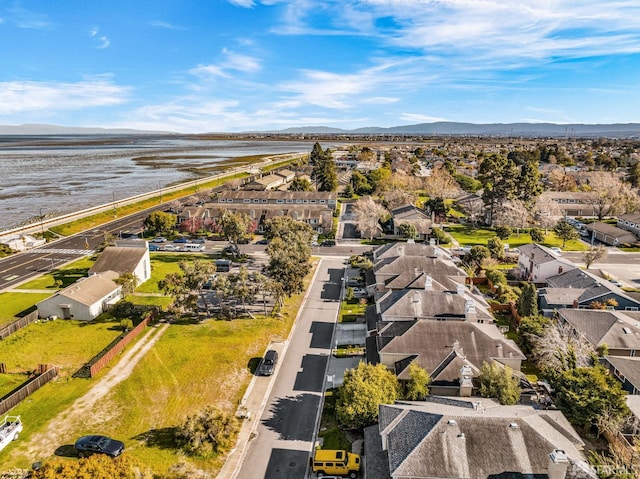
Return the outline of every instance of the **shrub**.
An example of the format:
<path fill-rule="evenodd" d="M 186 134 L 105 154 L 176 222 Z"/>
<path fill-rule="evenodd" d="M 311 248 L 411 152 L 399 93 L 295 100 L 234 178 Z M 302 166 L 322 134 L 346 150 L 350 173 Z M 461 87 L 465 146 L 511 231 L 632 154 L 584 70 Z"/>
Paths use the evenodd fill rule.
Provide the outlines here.
<path fill-rule="evenodd" d="M 532 241 L 536 243 L 540 243 L 544 242 L 545 238 L 544 232 L 541 229 L 537 228 L 532 228 L 529 233 L 532 240 Z"/>
<path fill-rule="evenodd" d="M 512 229 L 508 226 L 499 226 L 495 228 L 496 234 L 501 240 L 507 240 L 512 234 Z"/>
<path fill-rule="evenodd" d="M 438 244 L 443 245 L 449 244 L 451 240 L 449 236 L 440 228 L 432 228 L 431 237 L 435 238 Z"/>
<path fill-rule="evenodd" d="M 231 414 L 222 411 L 215 407 L 206 407 L 205 409 L 193 416 L 188 417 L 186 422 L 176 430 L 176 441 L 179 446 L 188 453 L 204 457 L 223 453 L 229 450 L 235 443 L 235 439 L 240 427 L 238 419 Z"/>

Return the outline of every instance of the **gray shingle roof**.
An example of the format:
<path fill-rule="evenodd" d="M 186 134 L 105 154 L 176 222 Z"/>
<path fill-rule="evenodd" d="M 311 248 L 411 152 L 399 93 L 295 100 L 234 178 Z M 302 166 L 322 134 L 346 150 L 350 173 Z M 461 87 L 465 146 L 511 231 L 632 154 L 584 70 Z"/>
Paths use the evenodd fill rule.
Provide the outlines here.
<path fill-rule="evenodd" d="M 440 372 L 444 370 L 442 366 L 452 351 L 455 341 L 458 341 L 460 356 L 464 356 L 469 363 L 478 370 L 482 365 L 483 361 L 491 362 L 492 359 L 526 358 L 514 342 L 504 338 L 493 324 L 479 324 L 470 322 L 422 320 L 416 322 L 402 334 L 394 336 L 388 341 L 389 335 L 396 331 L 379 330 L 378 343 L 381 356 L 385 354 L 401 355 L 406 357 L 416 355 L 416 363 L 431 373 L 440 367 Z M 397 372 L 401 379 L 408 379 L 406 370 Z M 450 380 L 454 378 L 443 376 L 442 380 Z M 461 366 L 463 362 L 457 362 L 456 366 Z"/>
<path fill-rule="evenodd" d="M 106 272 L 100 275 L 96 274 L 78 281 L 58 293 L 58 296 L 70 298 L 84 305 L 90 306 L 114 292 L 118 290 L 121 286 L 116 284 L 112 279 L 118 276 L 113 272 Z"/>
<path fill-rule="evenodd" d="M 636 327 L 633 320 L 625 316 L 623 312 L 615 311 L 584 309 L 564 308 L 558 311 L 559 315 L 571 325 L 575 330 L 584 335 L 587 340 L 596 347 L 603 344 L 607 344 L 610 349 L 640 349 L 640 328 Z"/>
<path fill-rule="evenodd" d="M 611 364 L 632 384 L 638 389 L 640 389 L 640 357 L 612 356 L 610 355 L 605 358 Z"/>
<path fill-rule="evenodd" d="M 385 426 L 380 428 L 381 434 L 387 434 L 388 456 L 390 470 L 392 477 L 455 478 L 484 479 L 496 477 L 546 477 L 549 463 L 549 454 L 555 449 L 563 449 L 571 461 L 584 463 L 584 457 L 580 451 L 584 445 L 566 419 L 557 411 L 540 411 L 527 406 L 500 406 L 489 400 L 483 399 L 480 409 L 431 402 L 398 404 L 382 408 L 397 408 L 403 411 Z"/>

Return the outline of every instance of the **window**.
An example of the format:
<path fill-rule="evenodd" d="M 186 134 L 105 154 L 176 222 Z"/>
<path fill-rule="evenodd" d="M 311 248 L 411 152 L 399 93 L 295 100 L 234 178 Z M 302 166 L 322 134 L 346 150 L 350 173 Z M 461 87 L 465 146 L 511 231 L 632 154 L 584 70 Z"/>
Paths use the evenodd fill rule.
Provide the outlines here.
<path fill-rule="evenodd" d="M 266 199 L 262 199 L 262 203 L 266 203 L 269 201 Z"/>
<path fill-rule="evenodd" d="M 626 308 L 625 306 L 625 311 L 638 311 L 638 307 L 633 307 L 627 306 Z"/>
<path fill-rule="evenodd" d="M 284 202 L 284 200 L 280 199 L 279 199 L 275 202 L 279 204 L 285 203 Z"/>
<path fill-rule="evenodd" d="M 316 202 L 316 200 L 310 200 L 310 203 L 315 204 Z"/>
<path fill-rule="evenodd" d="M 251 203 L 251 200 L 249 199 L 243 199 L 243 203 Z"/>
<path fill-rule="evenodd" d="M 258 199 L 253 199 L 254 204 L 255 203 L 259 203 L 261 201 Z"/>
<path fill-rule="evenodd" d="M 326 202 L 326 200 L 319 200 L 320 205 L 321 204 L 325 204 Z"/>
<path fill-rule="evenodd" d="M 295 201 L 292 199 L 286 199 L 286 203 L 292 203 Z"/>
<path fill-rule="evenodd" d="M 302 203 L 302 200 L 300 199 L 296 199 L 295 203 L 296 202 L 298 204 Z"/>

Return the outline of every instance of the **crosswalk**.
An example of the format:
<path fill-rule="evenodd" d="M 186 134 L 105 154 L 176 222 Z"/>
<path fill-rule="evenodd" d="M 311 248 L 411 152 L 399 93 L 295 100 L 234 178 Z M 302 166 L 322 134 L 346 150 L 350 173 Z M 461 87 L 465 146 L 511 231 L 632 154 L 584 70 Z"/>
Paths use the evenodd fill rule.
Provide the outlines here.
<path fill-rule="evenodd" d="M 39 248 L 35 248 L 24 253 L 39 254 L 58 254 L 77 255 L 81 256 L 93 254 L 97 251 L 91 249 L 63 249 L 49 248 L 45 249 Z"/>

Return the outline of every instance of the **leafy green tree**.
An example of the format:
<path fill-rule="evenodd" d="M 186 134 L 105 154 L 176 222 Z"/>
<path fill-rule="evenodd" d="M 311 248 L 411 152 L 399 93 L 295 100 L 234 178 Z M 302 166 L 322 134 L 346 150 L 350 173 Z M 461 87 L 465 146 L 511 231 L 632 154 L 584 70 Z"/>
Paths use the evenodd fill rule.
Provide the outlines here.
<path fill-rule="evenodd" d="M 317 186 L 318 191 L 335 191 L 338 185 L 336 168 L 335 163 L 329 151 L 323 151 L 319 144 L 316 141 L 310 155 L 310 163 L 312 167 L 312 173 L 311 175 Z"/>
<path fill-rule="evenodd" d="M 626 405 L 625 392 L 621 387 L 621 383 L 614 378 L 603 366 L 597 365 L 593 367 L 580 367 L 558 372 L 551 380 L 552 387 L 556 390 L 556 404 L 572 423 L 587 429 L 596 423 L 599 417 L 606 411 L 611 415 L 623 417 L 630 413 Z"/>
<path fill-rule="evenodd" d="M 475 263 L 479 266 L 481 265 L 483 260 L 487 258 L 491 257 L 491 253 L 487 247 L 481 245 L 477 245 L 472 247 L 467 256 L 468 256 L 469 262 Z"/>
<path fill-rule="evenodd" d="M 603 245 L 593 245 L 586 251 L 582 253 L 582 258 L 587 270 L 594 263 L 606 257 L 607 255 L 607 248 Z"/>
<path fill-rule="evenodd" d="M 627 177 L 627 181 L 634 187 L 636 188 L 640 187 L 640 161 L 636 161 L 633 165 L 629 167 L 629 172 Z"/>
<path fill-rule="evenodd" d="M 535 316 L 525 316 L 521 318 L 518 330 L 521 340 L 521 345 L 524 351 L 530 354 L 534 347 L 532 339 L 542 337 L 544 334 L 544 330 L 551 325 L 551 319 L 541 315 Z"/>
<path fill-rule="evenodd" d="M 343 197 L 348 199 L 353 197 L 354 193 L 354 190 L 351 184 L 352 183 L 350 183 L 346 185 L 341 195 Z"/>
<path fill-rule="evenodd" d="M 436 239 L 437 244 L 441 245 L 445 245 L 451 243 L 451 239 L 448 234 L 441 229 L 442 228 L 433 227 L 431 231 L 431 237 L 432 237 Z"/>
<path fill-rule="evenodd" d="M 115 283 L 122 286 L 122 296 L 125 297 L 131 295 L 135 290 L 137 286 L 138 281 L 136 276 L 132 273 L 121 273 L 115 281 Z"/>
<path fill-rule="evenodd" d="M 392 173 L 390 168 L 383 168 L 385 167 L 373 170 L 368 174 L 368 179 L 373 191 L 376 191 L 382 188 L 390 180 Z"/>
<path fill-rule="evenodd" d="M 411 223 L 403 223 L 398 226 L 398 230 L 401 236 L 405 238 L 412 239 L 416 238 L 417 234 L 417 229 L 415 225 Z"/>
<path fill-rule="evenodd" d="M 517 183 L 517 198 L 522 201 L 529 210 L 534 206 L 537 199 L 544 190 L 540 181 L 539 162 L 537 161 L 526 161 L 521 167 L 519 177 Z"/>
<path fill-rule="evenodd" d="M 410 377 L 405 386 L 404 398 L 410 400 L 424 400 L 429 393 L 429 389 L 430 377 L 428 371 L 421 367 L 414 361 L 409 366 L 409 370 L 408 372 Z"/>
<path fill-rule="evenodd" d="M 313 191 L 313 186 L 310 181 L 306 178 L 300 177 L 295 177 L 290 183 L 288 187 L 288 191 Z"/>
<path fill-rule="evenodd" d="M 545 239 L 545 235 L 543 231 L 539 228 L 531 228 L 529 232 L 531 238 L 533 242 L 538 243 L 543 243 Z"/>
<path fill-rule="evenodd" d="M 249 272 L 246 266 L 242 265 L 240 268 L 239 273 L 234 277 L 233 286 L 233 293 L 235 297 L 239 299 L 243 307 L 244 312 L 253 318 L 253 315 L 247 310 L 246 303 L 252 303 L 257 292 L 256 283 L 250 277 Z"/>
<path fill-rule="evenodd" d="M 563 218 L 559 221 L 554 228 L 554 232 L 562 241 L 562 248 L 565 248 L 567 241 L 578 239 L 579 235 L 575 228 Z"/>
<path fill-rule="evenodd" d="M 184 424 L 177 428 L 176 434 L 176 442 L 187 453 L 203 457 L 209 457 L 215 454 L 222 454 L 233 447 L 240 428 L 239 420 L 232 414 L 222 411 L 215 407 L 209 406 L 193 416 L 189 416 Z"/>
<path fill-rule="evenodd" d="M 99 454 L 78 460 L 56 459 L 45 463 L 37 470 L 32 472 L 30 476 L 33 479 L 82 479 L 86 478 L 97 479 L 153 479 L 153 475 L 152 471 L 143 465 L 135 458 L 127 454 L 122 455 L 114 459 L 105 455 Z"/>
<path fill-rule="evenodd" d="M 487 247 L 489 250 L 492 258 L 499 260 L 503 260 L 505 255 L 504 244 L 499 237 L 491 237 L 487 243 Z"/>
<path fill-rule="evenodd" d="M 173 298 L 172 308 L 177 311 L 196 311 L 198 297 L 202 297 L 205 301 L 207 296 L 203 294 L 203 286 L 216 271 L 215 263 L 209 261 L 199 260 L 194 260 L 193 262 L 181 261 L 179 264 L 180 272 L 167 274 L 165 278 L 158 283 L 160 289 Z"/>
<path fill-rule="evenodd" d="M 221 226 L 221 231 L 225 238 L 234 246 L 233 250 L 235 255 L 239 252 L 238 241 L 255 230 L 255 223 L 246 213 L 240 212 L 235 213 L 225 210 L 221 215 L 218 222 Z"/>
<path fill-rule="evenodd" d="M 310 243 L 312 234 L 311 226 L 303 222 L 296 221 L 289 217 L 284 216 L 274 218 L 266 223 L 265 232 L 265 237 L 270 240 L 266 250 L 269 257 L 269 262 L 265 270 L 268 276 L 279 283 L 284 294 L 289 296 L 301 292 L 304 287 L 304 278 L 310 270 L 311 266 L 309 262 L 311 255 Z"/>
<path fill-rule="evenodd" d="M 514 162 L 502 155 L 497 154 L 493 154 L 483 160 L 478 169 L 477 179 L 481 182 L 483 189 L 483 193 L 482 197 L 489 214 L 489 225 L 493 224 L 495 212 L 505 202 L 517 196 L 517 183 L 519 172 Z"/>
<path fill-rule="evenodd" d="M 358 171 L 352 171 L 351 183 L 355 193 L 361 196 L 370 194 L 373 192 L 373 188 L 369 182 L 368 178 L 363 174 Z"/>
<path fill-rule="evenodd" d="M 518 314 L 522 317 L 531 317 L 529 316 L 537 317 L 538 313 L 537 293 L 537 289 L 534 284 L 526 282 L 521 283 L 521 293 L 517 302 L 517 308 Z"/>
<path fill-rule="evenodd" d="M 520 398 L 520 391 L 519 379 L 513 375 L 512 369 L 507 366 L 502 367 L 495 362 L 489 363 L 483 362 L 478 379 L 480 386 L 479 392 L 482 397 L 495 398 L 503 405 L 510 405 L 517 404 Z"/>
<path fill-rule="evenodd" d="M 512 229 L 508 226 L 497 226 L 495 229 L 497 237 L 501 239 L 502 240 L 507 240 L 513 233 Z"/>
<path fill-rule="evenodd" d="M 132 329 L 133 327 L 133 321 L 130 319 L 123 319 L 120 321 L 120 325 L 123 331 L 128 331 Z"/>
<path fill-rule="evenodd" d="M 338 422 L 344 427 L 350 429 L 358 429 L 373 424 L 378 420 L 379 404 L 393 404 L 399 395 L 399 386 L 397 377 L 382 364 L 373 365 L 360 362 L 358 366 L 345 372 L 344 381 L 338 392 L 338 397 L 336 405 L 336 411 Z"/>
<path fill-rule="evenodd" d="M 177 215 L 161 211 L 154 211 L 144 220 L 143 224 L 144 228 L 159 233 L 168 233 L 175 229 L 177 222 Z"/>

